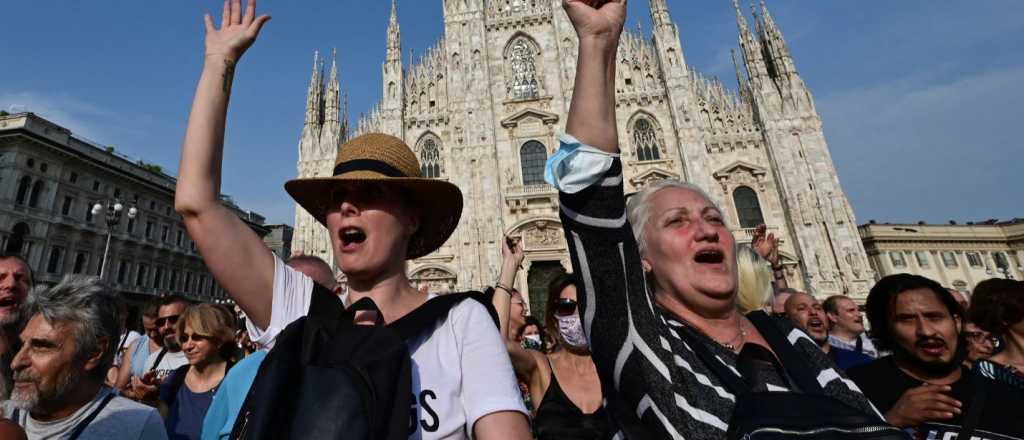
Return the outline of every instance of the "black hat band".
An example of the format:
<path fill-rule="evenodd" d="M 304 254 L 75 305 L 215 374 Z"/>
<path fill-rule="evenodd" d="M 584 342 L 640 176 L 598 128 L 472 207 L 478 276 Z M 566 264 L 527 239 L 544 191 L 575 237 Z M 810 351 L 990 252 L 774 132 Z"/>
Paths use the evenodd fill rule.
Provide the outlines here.
<path fill-rule="evenodd" d="M 400 171 L 389 164 L 381 161 L 370 159 L 356 159 L 338 164 L 334 169 L 334 176 L 338 176 L 345 173 L 357 171 L 370 171 L 394 178 L 408 177 Z"/>

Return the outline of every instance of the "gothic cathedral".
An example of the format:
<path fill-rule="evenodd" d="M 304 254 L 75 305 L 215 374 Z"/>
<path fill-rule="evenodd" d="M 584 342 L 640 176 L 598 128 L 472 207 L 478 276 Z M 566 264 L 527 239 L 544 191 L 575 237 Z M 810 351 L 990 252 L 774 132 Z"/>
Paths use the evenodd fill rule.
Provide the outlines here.
<path fill-rule="evenodd" d="M 400 31 L 394 1 L 388 27 L 381 102 L 361 118 L 353 134 L 381 131 L 404 139 L 420 157 L 423 176 L 451 181 L 462 189 L 466 203 L 459 228 L 439 251 L 409 263 L 410 278 L 418 285 L 439 292 L 482 288 L 495 282 L 500 260 L 498 241 L 503 234 L 523 237 L 527 257 L 517 283 L 539 313 L 548 280 L 570 263 L 558 217 L 557 195 L 542 179 L 546 158 L 555 151 L 572 96 L 577 38 L 558 0 L 443 0 L 445 35 L 418 60 L 402 59 Z M 708 78 L 687 65 L 676 25 L 672 22 L 665 0 L 650 0 L 652 36 L 626 30 L 618 49 L 617 110 L 627 194 L 659 179 L 679 179 L 700 185 L 721 205 L 739 243 L 750 243 L 754 227 L 763 222 L 782 242 L 782 257 L 791 286 L 808 289 L 818 296 L 845 293 L 863 300 L 874 278 L 856 228 L 853 211 L 839 183 L 812 96 L 799 75 L 782 34 L 762 0 L 751 27 L 734 0 L 742 65 L 737 64 L 738 93 L 725 88 L 717 78 Z M 332 169 L 337 147 L 350 135 L 333 62 L 326 82 L 318 54 L 314 62 L 297 167 L 300 177 L 327 175 Z M 293 248 L 333 262 L 327 231 L 298 206 Z"/>

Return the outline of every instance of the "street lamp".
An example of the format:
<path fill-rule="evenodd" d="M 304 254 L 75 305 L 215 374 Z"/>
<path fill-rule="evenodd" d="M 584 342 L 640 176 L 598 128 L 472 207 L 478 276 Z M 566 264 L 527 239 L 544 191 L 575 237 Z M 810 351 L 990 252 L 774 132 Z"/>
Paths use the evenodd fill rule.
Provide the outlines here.
<path fill-rule="evenodd" d="M 107 225 L 107 232 L 105 248 L 101 262 L 100 279 L 104 279 L 113 228 L 119 223 L 125 207 L 119 200 L 115 200 L 113 204 L 109 203 L 105 206 L 101 203 L 97 203 L 92 207 L 91 211 L 94 217 L 106 210 L 105 221 Z M 127 215 L 129 219 L 133 219 L 137 217 L 138 213 L 138 209 L 133 206 L 127 209 Z"/>

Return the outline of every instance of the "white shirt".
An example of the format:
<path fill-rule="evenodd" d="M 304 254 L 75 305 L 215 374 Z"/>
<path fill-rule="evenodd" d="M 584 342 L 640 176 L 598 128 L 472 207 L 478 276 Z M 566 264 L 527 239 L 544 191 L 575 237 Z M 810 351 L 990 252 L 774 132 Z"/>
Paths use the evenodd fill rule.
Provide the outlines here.
<path fill-rule="evenodd" d="M 119 366 L 122 364 L 123 359 L 123 355 L 127 348 L 132 346 L 133 344 L 142 335 L 137 332 L 133 330 L 129 330 L 126 334 L 122 334 L 121 338 L 118 342 L 125 341 L 119 345 L 119 350 L 116 352 L 115 357 L 114 365 Z"/>
<path fill-rule="evenodd" d="M 179 351 L 175 353 L 168 352 L 164 355 L 159 364 L 156 366 L 157 378 L 161 381 L 167 377 L 172 372 L 183 365 L 187 364 L 188 362 L 183 351 Z M 147 372 L 151 370 L 161 351 L 157 351 L 150 354 L 147 358 L 145 364 L 145 371 Z"/>
<path fill-rule="evenodd" d="M 415 429 L 408 438 L 425 440 L 444 439 L 466 439 L 471 437 L 473 424 L 483 416 L 500 411 L 517 411 L 527 415 L 505 346 L 493 321 L 484 306 L 475 301 L 467 300 L 453 307 L 444 321 L 439 321 L 434 330 L 408 343 L 412 361 L 412 389 L 414 398 Z M 307 314 L 312 296 L 313 280 L 286 265 L 275 255 L 275 270 L 271 320 L 267 329 L 260 329 L 247 320 L 248 330 L 253 341 L 271 347 L 278 333 L 295 320 Z"/>

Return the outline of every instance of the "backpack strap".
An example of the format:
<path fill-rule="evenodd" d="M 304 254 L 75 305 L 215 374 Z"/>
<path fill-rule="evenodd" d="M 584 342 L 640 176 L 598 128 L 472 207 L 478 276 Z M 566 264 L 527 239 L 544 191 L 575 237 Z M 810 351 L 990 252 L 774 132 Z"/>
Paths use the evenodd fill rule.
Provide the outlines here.
<path fill-rule="evenodd" d="M 453 293 L 437 296 L 429 300 L 419 307 L 401 318 L 388 325 L 389 328 L 397 332 L 402 338 L 407 340 L 415 337 L 437 322 L 439 318 L 446 316 L 451 309 L 468 298 L 474 298 L 473 293 L 469 292 Z"/>
<path fill-rule="evenodd" d="M 809 366 L 809 360 L 799 352 L 765 312 L 761 311 L 755 311 L 746 315 L 765 339 L 777 357 L 791 380 L 802 392 L 812 394 L 824 395 L 824 391 L 817 379 L 818 374 Z"/>
<path fill-rule="evenodd" d="M 336 319 L 344 313 L 346 309 L 342 301 L 333 291 L 314 282 L 309 309 L 307 316 L 314 319 L 322 319 L 331 320 Z"/>
<path fill-rule="evenodd" d="M 156 358 L 155 361 L 148 371 L 155 371 L 168 351 L 166 347 L 163 347 Z"/>

